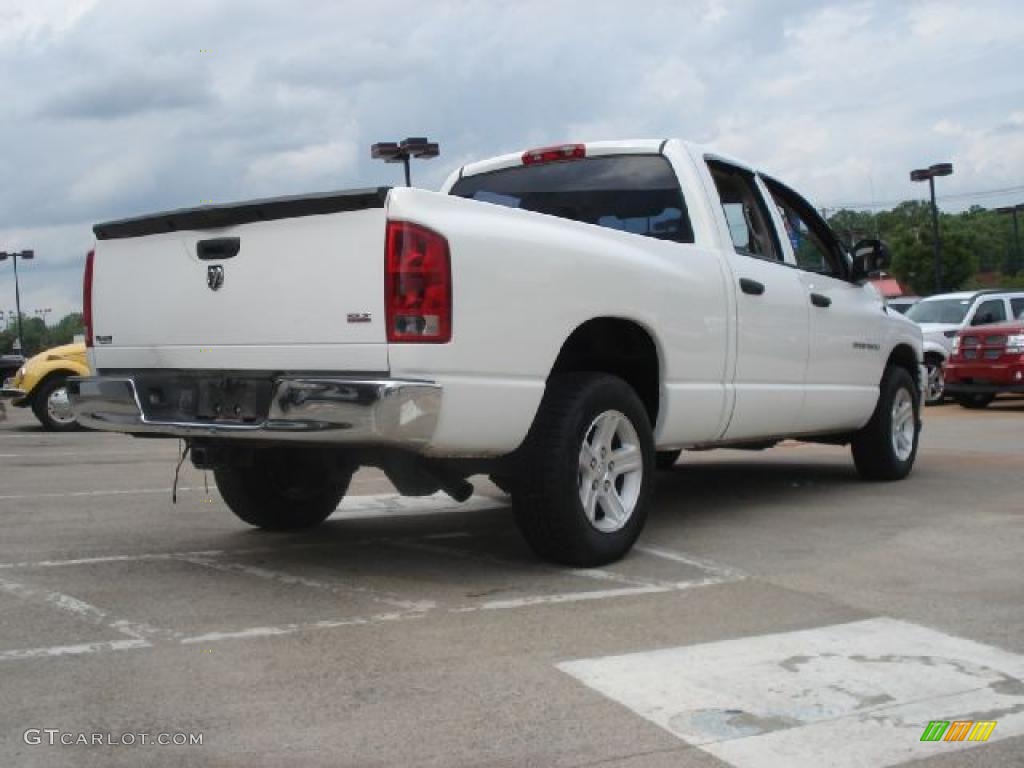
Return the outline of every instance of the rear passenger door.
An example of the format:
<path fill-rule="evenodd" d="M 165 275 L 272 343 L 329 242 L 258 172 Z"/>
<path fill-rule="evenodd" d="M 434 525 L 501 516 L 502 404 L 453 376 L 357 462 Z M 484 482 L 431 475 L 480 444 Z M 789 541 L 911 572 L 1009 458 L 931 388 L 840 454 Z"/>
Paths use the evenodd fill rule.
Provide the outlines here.
<path fill-rule="evenodd" d="M 1024 297 L 1010 298 L 1011 312 L 1013 319 L 1017 319 L 1024 320 Z"/>
<path fill-rule="evenodd" d="M 978 303 L 969 321 L 969 326 L 980 326 L 1004 322 L 1008 319 L 1003 297 L 987 299 Z"/>
<path fill-rule="evenodd" d="M 782 249 L 771 221 L 770 212 L 755 175 L 751 171 L 710 158 L 707 163 L 720 204 L 719 228 L 728 235 L 726 259 L 734 282 L 736 322 L 736 354 L 733 378 L 734 404 L 725 439 L 761 438 L 792 433 L 796 428 L 801 410 L 808 351 L 808 304 L 805 290 L 795 269 L 784 262 Z"/>
<path fill-rule="evenodd" d="M 780 238 L 797 270 L 805 291 L 804 300 L 809 310 L 809 333 L 810 339 L 804 402 L 798 425 L 799 432 L 816 432 L 861 427 L 874 410 L 887 350 L 882 349 L 881 342 L 884 303 L 872 286 L 849 282 L 849 267 L 841 245 L 813 207 L 794 191 L 774 179 L 761 177 L 771 195 L 781 225 Z"/>

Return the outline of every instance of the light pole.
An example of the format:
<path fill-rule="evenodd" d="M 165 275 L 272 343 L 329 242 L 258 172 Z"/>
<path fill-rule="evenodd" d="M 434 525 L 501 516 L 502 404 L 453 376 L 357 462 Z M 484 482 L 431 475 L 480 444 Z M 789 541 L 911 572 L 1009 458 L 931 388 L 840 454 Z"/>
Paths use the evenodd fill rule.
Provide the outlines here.
<path fill-rule="evenodd" d="M 1014 276 L 1021 267 L 1020 235 L 1018 221 L 1018 211 L 1024 211 L 1024 203 L 1012 206 L 1002 207 L 995 209 L 997 213 L 1012 216 L 1014 237 L 1014 248 L 1013 257 L 1008 259 L 1007 270 L 1007 275 Z"/>
<path fill-rule="evenodd" d="M 34 310 L 34 314 L 42 320 L 44 324 L 44 327 L 48 327 L 47 319 L 47 315 L 52 312 L 52 308 L 42 308 Z"/>
<path fill-rule="evenodd" d="M 911 181 L 918 182 L 927 180 L 929 183 L 932 213 L 932 224 L 935 255 L 935 293 L 941 293 L 942 289 L 941 243 L 939 238 L 938 213 L 936 201 L 934 177 L 952 175 L 953 167 L 951 163 L 939 163 L 924 169 L 911 170 L 910 177 Z"/>
<path fill-rule="evenodd" d="M 407 138 L 400 142 L 381 142 L 371 145 L 371 159 L 381 159 L 388 163 L 402 163 L 404 167 L 405 182 L 407 187 L 411 186 L 410 158 L 430 159 L 439 155 L 439 145 L 435 142 L 431 142 L 426 138 Z"/>
<path fill-rule="evenodd" d="M 22 338 L 22 291 L 17 284 L 17 262 L 18 258 L 29 259 L 34 259 L 36 255 L 35 251 L 23 251 L 19 253 L 12 251 L 8 253 L 5 251 L 0 251 L 0 261 L 6 261 L 9 257 L 14 263 L 14 309 L 17 313 L 17 351 L 25 355 L 25 339 Z"/>

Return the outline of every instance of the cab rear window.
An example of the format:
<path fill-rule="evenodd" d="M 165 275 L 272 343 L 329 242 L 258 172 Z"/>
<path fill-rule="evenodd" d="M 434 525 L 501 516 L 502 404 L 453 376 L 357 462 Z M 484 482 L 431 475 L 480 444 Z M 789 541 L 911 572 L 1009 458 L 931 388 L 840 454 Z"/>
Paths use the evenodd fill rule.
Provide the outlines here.
<path fill-rule="evenodd" d="M 511 168 L 465 177 L 456 182 L 451 191 L 453 195 L 545 214 L 654 238 L 685 243 L 694 243 L 693 231 L 679 182 L 668 160 L 663 155 L 615 155 Z"/>

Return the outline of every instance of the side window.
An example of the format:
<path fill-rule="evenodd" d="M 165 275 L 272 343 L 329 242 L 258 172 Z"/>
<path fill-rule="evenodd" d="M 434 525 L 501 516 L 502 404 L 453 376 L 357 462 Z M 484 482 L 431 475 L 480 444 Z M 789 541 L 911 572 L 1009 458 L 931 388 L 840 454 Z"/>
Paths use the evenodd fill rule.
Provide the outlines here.
<path fill-rule="evenodd" d="M 1011 308 L 1014 319 L 1024 319 L 1024 298 L 1013 298 L 1011 301 Z"/>
<path fill-rule="evenodd" d="M 845 277 L 844 262 L 841 250 L 827 226 L 810 204 L 790 189 L 770 178 L 762 177 L 771 194 L 785 227 L 785 233 L 793 249 L 798 267 L 804 270 L 826 275 L 841 279 Z"/>
<path fill-rule="evenodd" d="M 1006 321 L 1006 315 L 1004 301 L 1001 299 L 990 299 L 981 303 L 977 308 L 971 322 L 971 326 L 979 326 Z"/>
<path fill-rule="evenodd" d="M 707 162 L 715 183 L 735 250 L 740 254 L 776 261 L 782 261 L 782 253 L 777 244 L 767 208 L 755 183 L 753 173 L 714 161 Z"/>

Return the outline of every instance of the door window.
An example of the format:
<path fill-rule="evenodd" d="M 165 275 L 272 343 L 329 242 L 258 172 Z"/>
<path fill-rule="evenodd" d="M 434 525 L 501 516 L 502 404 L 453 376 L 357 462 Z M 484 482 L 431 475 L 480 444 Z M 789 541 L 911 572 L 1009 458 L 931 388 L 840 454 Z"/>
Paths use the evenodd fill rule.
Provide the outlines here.
<path fill-rule="evenodd" d="M 1006 321 L 1006 315 L 1004 301 L 1001 299 L 991 299 L 983 302 L 979 305 L 973 317 L 971 324 L 973 326 L 978 326 Z"/>
<path fill-rule="evenodd" d="M 740 254 L 775 261 L 782 261 L 782 254 L 775 237 L 766 205 L 758 190 L 752 173 L 715 161 L 709 161 L 708 165 L 715 183 L 735 250 Z"/>
<path fill-rule="evenodd" d="M 811 205 L 793 191 L 773 179 L 762 177 L 771 194 L 785 228 L 785 235 L 791 244 L 798 267 L 804 270 L 839 278 L 845 278 L 845 262 L 841 249 L 831 231 Z"/>
<path fill-rule="evenodd" d="M 1024 319 L 1024 298 L 1013 298 L 1011 301 L 1011 308 L 1013 317 L 1017 319 Z"/>

